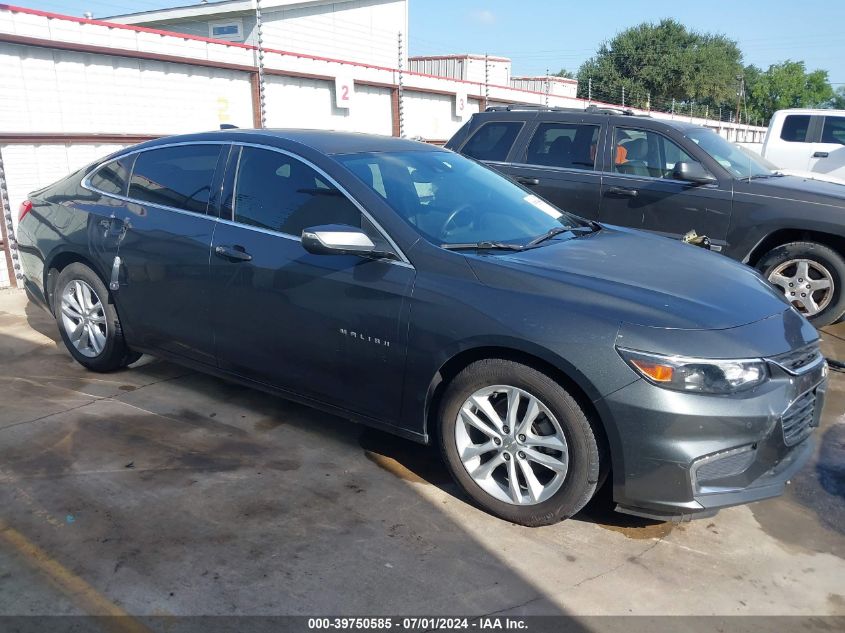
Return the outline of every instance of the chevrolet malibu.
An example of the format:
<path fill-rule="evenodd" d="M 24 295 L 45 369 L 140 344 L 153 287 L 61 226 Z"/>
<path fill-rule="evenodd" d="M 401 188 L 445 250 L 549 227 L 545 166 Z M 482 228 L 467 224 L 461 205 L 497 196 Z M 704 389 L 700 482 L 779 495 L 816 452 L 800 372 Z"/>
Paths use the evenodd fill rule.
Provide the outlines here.
<path fill-rule="evenodd" d="M 827 369 L 814 328 L 754 271 L 719 255 L 686 244 L 573 216 L 472 160 L 429 145 L 401 139 L 321 131 L 229 130 L 161 139 L 124 149 L 35 193 L 22 205 L 18 239 L 27 292 L 53 313 L 69 353 L 90 371 L 116 371 L 147 353 L 281 395 L 420 442 L 437 444 L 455 481 L 476 504 L 499 517 L 531 527 L 559 521 L 579 511 L 608 476 L 617 510 L 651 518 L 704 517 L 723 507 L 776 496 L 809 456 L 824 397 Z"/>

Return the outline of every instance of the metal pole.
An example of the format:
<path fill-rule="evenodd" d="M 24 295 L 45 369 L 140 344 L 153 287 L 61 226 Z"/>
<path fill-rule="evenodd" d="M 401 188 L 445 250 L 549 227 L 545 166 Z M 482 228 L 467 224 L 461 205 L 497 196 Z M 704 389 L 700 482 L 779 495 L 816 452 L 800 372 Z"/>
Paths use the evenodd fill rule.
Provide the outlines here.
<path fill-rule="evenodd" d="M 18 258 L 17 245 L 14 234 L 13 219 L 11 205 L 9 200 L 2 154 L 0 152 L 0 207 L 3 217 L 0 223 L 0 238 L 3 242 L 2 248 L 5 252 L 5 263 L 7 267 L 10 287 L 19 286 L 18 281 L 23 279 Z"/>
<path fill-rule="evenodd" d="M 624 85 L 622 85 L 621 98 L 621 102 L 623 109 L 625 106 L 625 89 Z"/>
<path fill-rule="evenodd" d="M 550 70 L 547 68 L 545 84 L 545 106 L 548 107 L 549 105 L 550 81 Z"/>
<path fill-rule="evenodd" d="M 259 101 L 260 120 L 261 127 L 266 128 L 267 121 L 266 116 L 266 96 L 264 66 L 263 33 L 260 0 L 256 0 L 256 7 L 255 11 L 256 23 L 257 51 L 258 63 Z"/>
<path fill-rule="evenodd" d="M 403 34 L 400 30 L 398 36 L 398 107 L 399 129 L 399 134 L 401 138 L 405 138 L 404 111 L 404 61 Z"/>
<path fill-rule="evenodd" d="M 591 105 L 592 97 L 592 81 L 591 77 L 589 78 L 588 79 L 588 106 Z"/>
<path fill-rule="evenodd" d="M 485 94 L 485 104 L 489 105 L 489 62 L 488 55 L 489 54 L 485 53 L 484 70 Z"/>
<path fill-rule="evenodd" d="M 650 113 L 650 92 L 648 92 L 647 95 L 647 101 L 646 108 Z"/>
<path fill-rule="evenodd" d="M 672 119 L 674 119 L 675 107 L 675 99 L 674 96 L 672 100 L 671 113 Z"/>

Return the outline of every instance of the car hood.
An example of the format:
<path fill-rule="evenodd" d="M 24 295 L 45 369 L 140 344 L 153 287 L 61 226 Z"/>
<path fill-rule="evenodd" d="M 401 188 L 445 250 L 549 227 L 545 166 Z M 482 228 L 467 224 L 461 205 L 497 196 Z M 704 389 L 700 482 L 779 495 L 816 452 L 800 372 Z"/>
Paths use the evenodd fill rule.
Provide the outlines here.
<path fill-rule="evenodd" d="M 606 226 L 603 230 L 581 237 L 551 241 L 543 246 L 523 251 L 492 251 L 467 258 L 481 283 L 558 298 L 572 309 L 579 309 L 610 319 L 644 326 L 683 329 L 725 329 L 751 323 L 785 311 L 787 307 L 784 298 L 753 270 L 726 257 L 682 242 L 619 227 Z"/>
<path fill-rule="evenodd" d="M 790 200 L 810 202 L 818 204 L 824 204 L 845 209 L 845 184 L 794 175 L 784 175 L 772 177 L 747 180 L 736 180 L 734 186 L 734 192 L 770 196 Z"/>

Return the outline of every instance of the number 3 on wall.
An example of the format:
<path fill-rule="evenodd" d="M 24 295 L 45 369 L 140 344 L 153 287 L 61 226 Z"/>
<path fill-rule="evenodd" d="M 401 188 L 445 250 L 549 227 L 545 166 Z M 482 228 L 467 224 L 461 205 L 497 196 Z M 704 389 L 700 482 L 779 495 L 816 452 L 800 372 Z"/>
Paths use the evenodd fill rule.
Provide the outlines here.
<path fill-rule="evenodd" d="M 465 93 L 456 93 L 455 98 L 454 107 L 455 105 L 455 117 L 461 119 L 465 117 L 466 113 L 467 97 Z"/>
<path fill-rule="evenodd" d="M 339 76 L 335 78 L 335 104 L 337 108 L 350 109 L 354 95 L 354 80 L 350 77 L 343 77 Z"/>

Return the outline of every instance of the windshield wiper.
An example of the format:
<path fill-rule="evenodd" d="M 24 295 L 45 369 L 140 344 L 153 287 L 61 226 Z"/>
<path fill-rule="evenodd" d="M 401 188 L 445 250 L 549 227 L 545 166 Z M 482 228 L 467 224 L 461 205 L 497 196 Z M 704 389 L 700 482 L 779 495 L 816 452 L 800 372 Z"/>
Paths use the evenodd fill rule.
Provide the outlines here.
<path fill-rule="evenodd" d="M 601 225 L 599 223 L 589 219 L 587 226 L 577 227 L 555 227 L 543 234 L 535 238 L 526 244 L 525 248 L 533 247 L 554 237 L 563 233 L 568 233 L 579 234 L 584 233 L 586 229 L 590 229 L 585 232 L 590 233 L 592 233 L 602 229 Z"/>
<path fill-rule="evenodd" d="M 448 250 L 512 250 L 516 251 L 523 250 L 523 246 L 516 244 L 509 244 L 500 242 L 488 241 L 481 241 L 474 243 L 461 243 L 449 244 L 447 243 L 441 244 L 441 248 Z"/>

